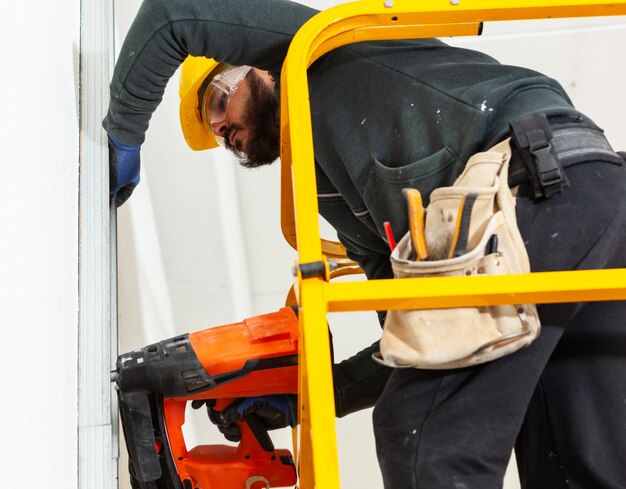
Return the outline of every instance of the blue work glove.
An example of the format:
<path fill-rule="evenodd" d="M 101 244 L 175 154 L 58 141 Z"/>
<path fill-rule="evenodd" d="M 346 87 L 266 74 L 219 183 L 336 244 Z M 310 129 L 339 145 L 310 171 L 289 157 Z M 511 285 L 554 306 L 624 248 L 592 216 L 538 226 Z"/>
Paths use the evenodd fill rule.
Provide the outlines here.
<path fill-rule="evenodd" d="M 246 415 L 255 414 L 260 417 L 267 430 L 273 430 L 296 425 L 297 395 L 268 395 L 258 397 L 244 398 L 234 401 L 225 411 L 216 411 L 208 403 L 207 406 L 210 420 L 215 424 L 228 441 L 239 442 L 241 438 L 241 432 L 235 421 L 245 421 Z"/>
<path fill-rule="evenodd" d="M 114 199 L 117 207 L 121 206 L 130 196 L 140 181 L 140 146 L 130 146 L 117 141 L 109 136 L 109 168 L 110 198 Z"/>

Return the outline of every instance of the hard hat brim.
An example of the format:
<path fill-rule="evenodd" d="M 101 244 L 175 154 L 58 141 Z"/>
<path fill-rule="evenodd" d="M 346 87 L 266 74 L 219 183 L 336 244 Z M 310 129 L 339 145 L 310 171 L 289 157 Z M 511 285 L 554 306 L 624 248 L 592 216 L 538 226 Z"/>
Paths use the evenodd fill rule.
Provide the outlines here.
<path fill-rule="evenodd" d="M 198 90 L 205 79 L 209 76 L 214 76 L 220 72 L 220 63 L 213 60 L 206 59 L 206 69 L 200 73 L 189 87 L 184 94 L 180 93 L 180 104 L 179 113 L 181 128 L 187 145 L 193 150 L 198 151 L 215 148 L 218 144 L 212 132 L 207 131 L 202 122 L 198 109 Z"/>

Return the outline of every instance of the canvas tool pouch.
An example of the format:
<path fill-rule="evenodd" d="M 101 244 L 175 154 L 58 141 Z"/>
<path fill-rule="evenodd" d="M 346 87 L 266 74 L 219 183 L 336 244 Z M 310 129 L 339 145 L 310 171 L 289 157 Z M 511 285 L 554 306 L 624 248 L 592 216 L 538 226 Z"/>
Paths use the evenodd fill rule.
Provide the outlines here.
<path fill-rule="evenodd" d="M 508 139 L 486 152 L 472 156 L 463 172 L 451 187 L 437 188 L 431 195 L 430 203 L 426 209 L 425 234 L 430 257 L 423 261 L 413 261 L 410 233 L 404 236 L 390 256 L 395 278 L 498 275 L 526 273 L 530 271 L 528 256 L 516 222 L 514 198 L 507 184 L 508 168 L 511 152 Z M 525 304 L 504 305 L 422 310 L 388 310 L 380 345 L 380 353 L 373 356 L 377 361 L 391 367 L 412 367 L 426 369 L 447 369 L 464 367 L 484 363 L 514 352 L 530 344 L 539 335 L 540 325 L 535 305 Z M 471 214 L 466 252 L 459 256 L 448 258 L 454 235 L 461 201 L 467 194 L 476 194 Z M 497 235 L 497 252 L 493 248 L 493 235 Z"/>

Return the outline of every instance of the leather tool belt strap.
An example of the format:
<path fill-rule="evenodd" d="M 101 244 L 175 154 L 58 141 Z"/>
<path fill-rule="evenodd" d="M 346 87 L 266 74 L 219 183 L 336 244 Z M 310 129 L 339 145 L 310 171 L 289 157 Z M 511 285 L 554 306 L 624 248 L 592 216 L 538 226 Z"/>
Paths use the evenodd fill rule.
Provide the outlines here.
<path fill-rule="evenodd" d="M 557 119 L 549 119 L 543 114 L 530 114 L 511 123 L 512 154 L 508 182 L 510 188 L 530 180 L 535 199 L 549 198 L 559 193 L 570 184 L 563 169 L 580 163 L 601 161 L 620 165 L 625 162 L 613 149 L 600 129 L 595 125 L 578 121 L 564 121 Z"/>

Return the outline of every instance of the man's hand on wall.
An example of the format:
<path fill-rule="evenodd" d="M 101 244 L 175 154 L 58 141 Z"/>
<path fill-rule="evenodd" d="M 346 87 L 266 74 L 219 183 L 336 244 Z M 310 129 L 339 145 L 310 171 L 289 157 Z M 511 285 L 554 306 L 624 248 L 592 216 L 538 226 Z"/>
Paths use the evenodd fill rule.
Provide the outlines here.
<path fill-rule="evenodd" d="M 121 206 L 130 196 L 140 181 L 140 146 L 134 146 L 126 145 L 108 136 L 109 148 L 109 172 L 110 198 L 114 199 L 117 207 Z"/>

